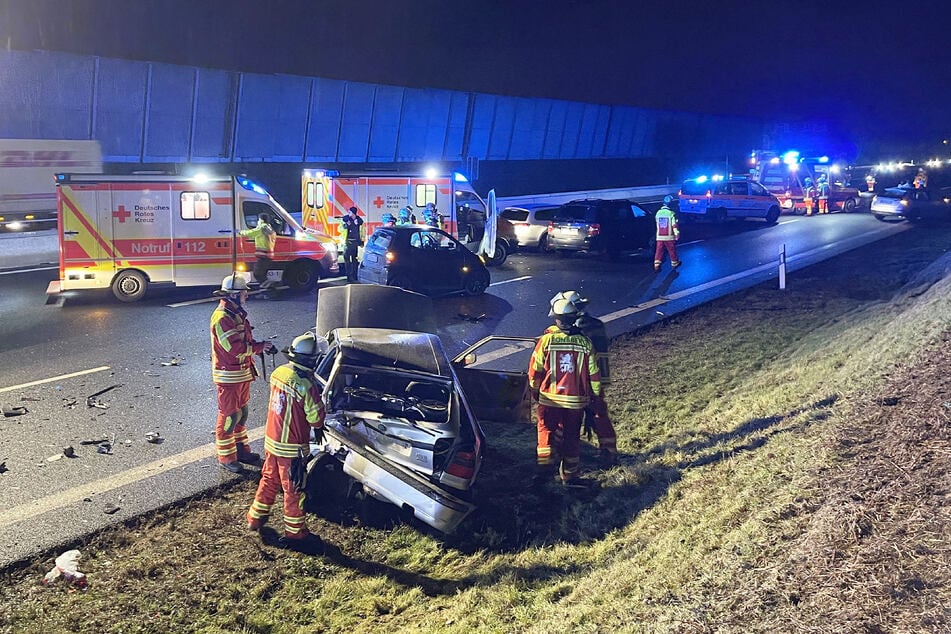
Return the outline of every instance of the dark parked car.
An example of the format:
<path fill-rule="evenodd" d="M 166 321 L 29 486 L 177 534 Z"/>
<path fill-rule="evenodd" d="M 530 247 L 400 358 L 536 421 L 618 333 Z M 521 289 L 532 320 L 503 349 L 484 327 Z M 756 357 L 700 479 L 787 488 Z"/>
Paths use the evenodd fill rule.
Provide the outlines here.
<path fill-rule="evenodd" d="M 547 251 L 548 227 L 560 205 L 542 204 L 538 203 L 506 208 L 499 214 L 501 219 L 509 221 L 513 226 L 517 245 L 521 247 L 537 248 L 543 251 Z"/>
<path fill-rule="evenodd" d="M 322 385 L 326 412 L 324 442 L 311 448 L 315 458 L 308 467 L 306 507 L 310 512 L 337 506 L 338 498 L 368 496 L 391 504 L 441 532 L 450 533 L 475 507 L 470 493 L 481 467 L 487 439 L 479 422 L 524 423 L 530 421 L 530 404 L 526 370 L 535 340 L 506 337 L 488 337 L 450 360 L 435 333 L 432 301 L 425 296 L 391 287 L 353 285 L 320 289 L 315 331 L 328 340 L 328 351 L 320 360 L 315 374 Z"/>
<path fill-rule="evenodd" d="M 563 256 L 577 251 L 602 252 L 612 258 L 623 252 L 646 250 L 652 254 L 655 244 L 655 233 L 654 214 L 635 203 L 627 200 L 612 200 L 590 199 L 569 202 L 559 207 L 548 229 L 547 238 L 548 248 Z"/>
<path fill-rule="evenodd" d="M 380 227 L 367 239 L 357 276 L 360 282 L 394 286 L 430 295 L 435 295 L 462 292 L 471 295 L 479 295 L 485 292 L 490 282 L 490 275 L 481 258 L 444 231 L 425 225 L 405 225 L 392 227 Z"/>
<path fill-rule="evenodd" d="M 951 220 L 951 188 L 930 188 L 918 189 L 911 187 L 893 187 L 876 194 L 872 200 L 870 207 L 871 213 L 879 220 L 884 221 L 891 218 L 905 218 L 912 222 L 935 220 Z"/>

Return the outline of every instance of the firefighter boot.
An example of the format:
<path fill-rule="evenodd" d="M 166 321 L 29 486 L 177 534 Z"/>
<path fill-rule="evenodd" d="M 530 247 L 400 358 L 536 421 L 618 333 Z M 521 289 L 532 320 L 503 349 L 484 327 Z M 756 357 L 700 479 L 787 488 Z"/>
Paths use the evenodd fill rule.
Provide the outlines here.
<path fill-rule="evenodd" d="M 261 456 L 257 453 L 250 450 L 249 446 L 239 444 L 237 454 L 237 461 L 241 463 L 254 465 L 259 464 L 261 460 Z"/>
<path fill-rule="evenodd" d="M 599 467 L 604 470 L 612 468 L 618 464 L 618 456 L 617 452 L 610 451 L 602 449 L 599 454 Z"/>
<path fill-rule="evenodd" d="M 237 461 L 229 462 L 223 462 L 219 461 L 219 466 L 224 469 L 232 473 L 237 474 L 243 472 L 243 467 L 241 463 Z"/>

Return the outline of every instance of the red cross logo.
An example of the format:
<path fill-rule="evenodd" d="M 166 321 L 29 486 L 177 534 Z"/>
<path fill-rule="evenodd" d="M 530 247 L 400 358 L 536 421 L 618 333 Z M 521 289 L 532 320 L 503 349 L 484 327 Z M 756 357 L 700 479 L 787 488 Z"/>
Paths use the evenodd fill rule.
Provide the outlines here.
<path fill-rule="evenodd" d="M 385 201 L 383 200 L 381 196 L 378 195 L 376 199 L 372 201 L 374 202 L 373 203 L 378 209 L 382 207 Z"/>
<path fill-rule="evenodd" d="M 125 209 L 124 205 L 120 205 L 117 211 L 113 211 L 112 214 L 114 218 L 118 218 L 120 223 L 124 223 L 127 218 L 131 216 L 131 212 Z"/>

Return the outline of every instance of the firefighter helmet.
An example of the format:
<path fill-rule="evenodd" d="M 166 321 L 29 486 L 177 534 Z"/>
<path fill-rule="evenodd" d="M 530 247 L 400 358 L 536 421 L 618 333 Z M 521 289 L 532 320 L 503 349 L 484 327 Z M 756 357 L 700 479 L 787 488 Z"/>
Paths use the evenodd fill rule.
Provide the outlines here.
<path fill-rule="evenodd" d="M 311 370 L 315 368 L 321 355 L 326 353 L 329 348 L 326 339 L 316 337 L 313 333 L 308 332 L 295 338 L 287 350 L 286 354 L 289 360 L 295 365 Z"/>
<path fill-rule="evenodd" d="M 556 299 L 552 302 L 549 316 L 559 320 L 559 319 L 568 320 L 577 317 L 578 313 L 578 309 L 576 305 L 567 299 L 563 298 Z"/>
<path fill-rule="evenodd" d="M 409 222 L 412 216 L 412 212 L 411 207 L 407 206 L 399 210 L 398 214 L 400 222 Z"/>
<path fill-rule="evenodd" d="M 663 200 L 663 204 L 666 205 L 670 204 L 673 200 L 673 196 L 668 194 L 667 196 L 666 194 Z"/>
<path fill-rule="evenodd" d="M 396 223 L 396 219 L 391 212 L 386 212 L 381 215 L 381 220 L 384 225 Z"/>
<path fill-rule="evenodd" d="M 222 281 L 219 293 L 226 294 L 230 294 L 248 290 L 248 283 L 246 279 L 243 275 L 233 274 L 225 277 Z"/>
<path fill-rule="evenodd" d="M 550 301 L 550 305 L 553 309 L 555 303 L 559 300 L 566 300 L 574 304 L 579 313 L 583 312 L 584 308 L 587 304 L 589 300 L 585 298 L 577 291 L 572 290 L 557 293 Z"/>

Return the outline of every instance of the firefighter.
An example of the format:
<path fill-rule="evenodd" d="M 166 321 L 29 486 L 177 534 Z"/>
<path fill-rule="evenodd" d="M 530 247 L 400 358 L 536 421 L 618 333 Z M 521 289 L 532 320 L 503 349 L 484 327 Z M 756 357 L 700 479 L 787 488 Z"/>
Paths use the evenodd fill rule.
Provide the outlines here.
<path fill-rule="evenodd" d="M 871 171 L 865 176 L 865 180 L 867 185 L 868 192 L 874 192 L 875 188 L 876 180 L 874 175 Z"/>
<path fill-rule="evenodd" d="M 384 212 L 381 217 L 382 226 L 387 227 L 394 227 L 397 223 L 397 219 L 392 213 L 388 212 Z"/>
<path fill-rule="evenodd" d="M 829 214 L 829 207 L 830 187 L 826 175 L 824 174 L 819 176 L 817 183 L 818 197 L 818 214 Z"/>
<path fill-rule="evenodd" d="M 584 412 L 592 397 L 601 395 L 600 375 L 592 343 L 575 324 L 578 318 L 577 308 L 567 299 L 553 301 L 549 315 L 554 318 L 556 328 L 546 330 L 536 343 L 528 370 L 529 383 L 533 398 L 537 401 L 537 442 L 535 483 L 540 484 L 547 480 L 555 464 L 560 461 L 558 470 L 561 482 L 566 486 L 590 486 L 590 482 L 580 478 L 580 435 Z"/>
<path fill-rule="evenodd" d="M 575 324 L 592 342 L 599 369 L 602 388 L 600 396 L 592 396 L 589 404 L 585 411 L 584 425 L 590 441 L 590 431 L 592 427 L 598 440 L 600 467 L 607 468 L 616 465 L 618 460 L 616 432 L 609 418 L 605 398 L 605 389 L 610 382 L 610 369 L 608 357 L 609 341 L 604 324 L 601 320 L 588 314 L 586 308 L 589 300 L 576 291 L 571 290 L 556 294 L 549 303 L 552 307 L 558 299 L 565 299 L 574 304 L 578 314 L 578 318 Z M 558 328 L 552 325 L 548 331 Z"/>
<path fill-rule="evenodd" d="M 245 306 L 248 286 L 243 276 L 233 274 L 224 278 L 220 289 L 213 294 L 221 299 L 210 320 L 210 333 L 212 353 L 212 373 L 217 392 L 218 412 L 216 424 L 216 448 L 219 465 L 234 474 L 243 471 L 242 463 L 255 464 L 260 460 L 260 456 L 250 450 L 246 428 L 251 383 L 257 375 L 254 365 L 254 355 L 266 352 L 271 353 L 275 351 L 273 343 L 254 341 Z"/>
<path fill-rule="evenodd" d="M 672 268 L 676 269 L 681 263 L 676 252 L 676 242 L 679 238 L 680 233 L 676 216 L 669 206 L 673 199 L 672 195 L 666 195 L 662 206 L 655 214 L 656 234 L 656 244 L 654 262 L 654 268 L 655 272 L 660 270 L 665 250 L 669 254 Z"/>
<path fill-rule="evenodd" d="M 276 233 L 270 223 L 270 215 L 265 212 L 259 215 L 255 229 L 240 230 L 240 236 L 253 238 L 255 245 L 255 254 L 256 258 L 253 268 L 253 275 L 257 283 L 263 287 L 268 284 L 267 275 L 273 261 L 275 247 L 277 238 Z"/>
<path fill-rule="evenodd" d="M 357 207 L 350 207 L 347 215 L 342 219 L 345 246 L 344 257 L 347 278 L 349 282 L 357 282 L 357 268 L 359 263 L 357 258 L 359 246 L 363 244 L 362 230 L 363 224 L 363 219 L 359 217 Z"/>
<path fill-rule="evenodd" d="M 397 225 L 403 225 L 414 224 L 416 223 L 416 219 L 411 206 L 404 206 L 398 213 Z"/>
<path fill-rule="evenodd" d="M 434 203 L 431 202 L 426 204 L 423 214 L 424 214 L 424 220 L 425 224 L 441 229 L 443 228 L 442 216 L 441 215 L 436 208 Z"/>
<path fill-rule="evenodd" d="M 269 406 L 265 429 L 265 457 L 255 498 L 247 512 L 246 518 L 250 530 L 259 530 L 266 521 L 274 504 L 277 493 L 283 490 L 283 514 L 284 540 L 297 543 L 313 538 L 305 525 L 304 494 L 297 491 L 291 480 L 290 470 L 293 459 L 297 458 L 299 449 L 309 454 L 311 431 L 317 444 L 322 443 L 325 412 L 321 397 L 321 390 L 313 372 L 321 356 L 327 350 L 326 341 L 308 332 L 294 339 L 286 352 L 289 362 L 274 370 L 271 376 Z"/>
<path fill-rule="evenodd" d="M 809 176 L 804 180 L 803 187 L 803 198 L 806 209 L 806 215 L 809 216 L 813 215 L 814 209 L 815 189 L 813 181 Z"/>
<path fill-rule="evenodd" d="M 927 181 L 928 179 L 926 171 L 920 167 L 913 182 L 913 184 L 915 189 L 925 189 L 927 186 Z"/>

